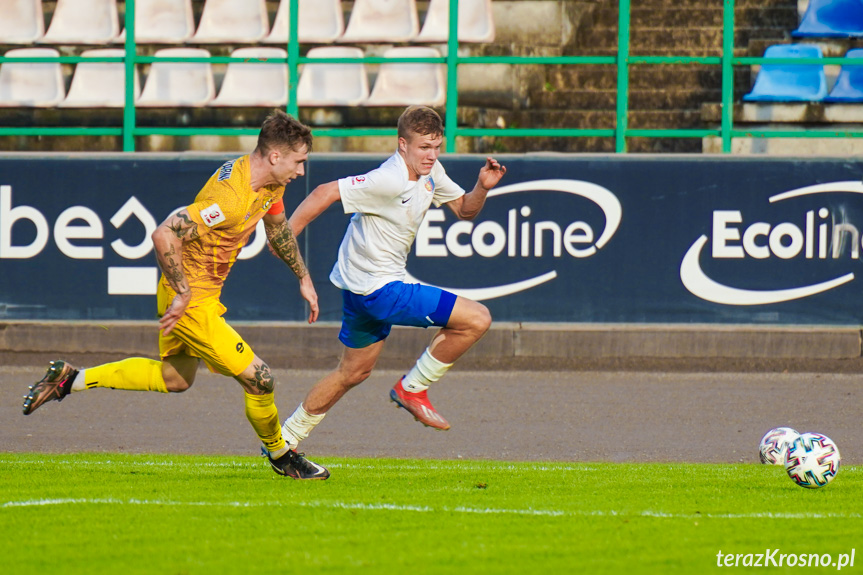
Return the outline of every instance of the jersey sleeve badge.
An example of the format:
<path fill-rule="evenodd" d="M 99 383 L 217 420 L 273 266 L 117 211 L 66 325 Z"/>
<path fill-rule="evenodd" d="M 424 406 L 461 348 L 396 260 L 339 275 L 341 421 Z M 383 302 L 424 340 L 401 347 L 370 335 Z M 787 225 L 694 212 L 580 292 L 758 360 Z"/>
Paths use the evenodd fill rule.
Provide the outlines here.
<path fill-rule="evenodd" d="M 360 175 L 347 178 L 349 182 L 349 187 L 356 189 L 368 188 L 368 183 L 367 179 L 365 175 Z"/>
<path fill-rule="evenodd" d="M 218 204 L 215 203 L 210 206 L 201 210 L 200 211 L 200 215 L 203 221 L 208 227 L 212 227 L 215 225 L 225 221 L 226 217 L 224 213 L 221 209 Z"/>

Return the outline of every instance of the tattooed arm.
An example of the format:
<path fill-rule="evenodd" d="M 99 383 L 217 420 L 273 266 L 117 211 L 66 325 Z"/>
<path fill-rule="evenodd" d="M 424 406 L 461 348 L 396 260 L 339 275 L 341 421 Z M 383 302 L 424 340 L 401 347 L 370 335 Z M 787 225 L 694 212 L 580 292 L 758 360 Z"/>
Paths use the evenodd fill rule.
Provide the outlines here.
<path fill-rule="evenodd" d="M 301 296 L 309 303 L 310 308 L 309 323 L 316 321 L 319 311 L 317 295 L 308 270 L 302 257 L 290 224 L 283 213 L 269 214 L 264 217 L 264 222 L 268 241 L 274 253 L 287 264 L 299 279 Z"/>
<path fill-rule="evenodd" d="M 169 334 L 183 314 L 191 298 L 190 286 L 183 270 L 182 259 L 183 243 L 198 238 L 197 225 L 190 219 L 188 211 L 184 209 L 165 220 L 153 233 L 151 237 L 159 266 L 168 283 L 177 294 L 160 319 L 159 324 L 165 335 Z"/>

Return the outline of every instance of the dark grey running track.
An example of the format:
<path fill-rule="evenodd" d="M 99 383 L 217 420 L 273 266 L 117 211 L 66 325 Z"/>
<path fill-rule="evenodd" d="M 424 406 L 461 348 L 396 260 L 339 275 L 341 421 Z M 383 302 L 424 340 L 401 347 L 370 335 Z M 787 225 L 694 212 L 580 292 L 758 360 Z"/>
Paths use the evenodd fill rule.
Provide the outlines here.
<path fill-rule="evenodd" d="M 820 431 L 837 441 L 845 464 L 863 464 L 862 379 L 857 373 L 760 371 L 714 372 L 701 366 L 697 370 L 493 371 L 454 370 L 429 393 L 435 405 L 450 421 L 453 429 L 441 433 L 424 427 L 389 401 L 387 393 L 401 372 L 379 370 L 336 405 L 301 449 L 311 456 L 336 456 L 539 461 L 606 461 L 757 462 L 758 441 L 768 428 L 787 425 L 802 431 Z M 0 450 L 8 452 L 75 452 L 184 453 L 254 455 L 259 451 L 257 440 L 245 418 L 242 389 L 233 381 L 201 370 L 195 386 L 186 393 L 168 395 L 100 389 L 74 394 L 60 403 L 48 403 L 26 418 L 21 413 L 21 398 L 28 384 L 41 378 L 45 366 L 9 366 L 0 367 Z M 283 420 L 325 370 L 274 370 L 278 381 L 276 399 Z"/>

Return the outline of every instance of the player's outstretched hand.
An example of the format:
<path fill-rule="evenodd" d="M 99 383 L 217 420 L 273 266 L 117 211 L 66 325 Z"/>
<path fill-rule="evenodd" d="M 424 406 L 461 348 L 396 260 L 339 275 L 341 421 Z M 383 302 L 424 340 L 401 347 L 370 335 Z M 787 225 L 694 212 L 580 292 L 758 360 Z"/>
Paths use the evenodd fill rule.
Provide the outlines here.
<path fill-rule="evenodd" d="M 184 293 L 175 295 L 171 303 L 159 320 L 159 326 L 162 331 L 163 335 L 167 335 L 172 331 L 176 324 L 183 315 L 191 299 L 191 292 L 188 291 Z"/>
<path fill-rule="evenodd" d="M 487 157 L 486 163 L 480 171 L 479 178 L 479 182 L 481 186 L 488 190 L 492 189 L 506 173 L 506 167 L 499 163 L 498 161 L 491 157 Z"/>
<path fill-rule="evenodd" d="M 318 318 L 319 312 L 318 297 L 312 281 L 311 276 L 308 274 L 299 280 L 299 284 L 301 296 L 309 303 L 310 309 L 310 313 L 308 321 L 310 324 L 315 322 Z"/>

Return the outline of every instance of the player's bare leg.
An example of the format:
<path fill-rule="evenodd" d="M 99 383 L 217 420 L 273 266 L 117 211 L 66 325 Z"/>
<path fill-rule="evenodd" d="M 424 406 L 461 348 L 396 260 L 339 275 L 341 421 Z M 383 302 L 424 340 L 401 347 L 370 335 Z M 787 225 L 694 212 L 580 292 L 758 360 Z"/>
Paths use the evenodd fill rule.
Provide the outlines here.
<path fill-rule="evenodd" d="M 170 392 L 178 393 L 188 390 L 194 383 L 200 359 L 184 354 L 177 354 L 163 358 L 162 365 L 162 374 L 166 389 Z"/>
<path fill-rule="evenodd" d="M 282 434 L 293 450 L 322 420 L 329 409 L 348 391 L 369 377 L 383 348 L 384 339 L 364 348 L 354 348 L 344 347 L 341 359 L 336 369 L 325 376 L 314 385 L 304 400 L 282 426 Z"/>
<path fill-rule="evenodd" d="M 488 308 L 482 304 L 466 298 L 458 297 L 446 326 L 438 331 L 427 350 L 439 361 L 446 364 L 452 364 L 477 342 L 490 328 L 492 319 Z"/>
<path fill-rule="evenodd" d="M 319 381 L 315 385 L 308 393 L 302 404 L 309 414 L 324 414 L 346 393 L 352 388 L 366 380 L 370 375 L 381 353 L 385 339 L 363 348 L 352 348 L 344 347 L 338 367 Z"/>

